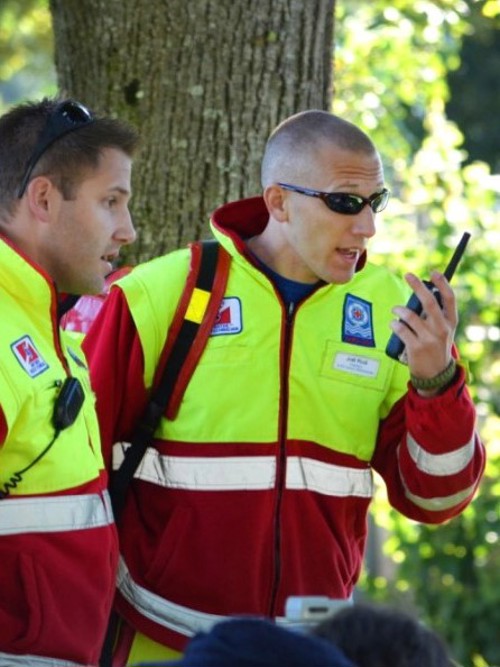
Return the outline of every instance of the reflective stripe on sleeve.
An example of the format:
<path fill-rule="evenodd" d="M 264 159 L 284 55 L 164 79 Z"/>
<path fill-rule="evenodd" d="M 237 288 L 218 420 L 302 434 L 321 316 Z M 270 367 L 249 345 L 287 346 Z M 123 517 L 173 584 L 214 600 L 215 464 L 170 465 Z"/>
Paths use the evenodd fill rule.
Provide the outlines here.
<path fill-rule="evenodd" d="M 475 449 L 475 433 L 468 443 L 452 452 L 440 454 L 432 454 L 423 449 L 409 433 L 407 436 L 407 444 L 410 455 L 419 470 L 425 473 L 436 476 L 446 476 L 456 474 L 460 472 L 470 463 L 473 458 Z"/>
<path fill-rule="evenodd" d="M 17 655 L 0 652 L 0 667 L 90 667 L 90 666 L 56 658 L 50 658 L 33 655 Z"/>
<path fill-rule="evenodd" d="M 415 505 L 429 511 L 441 511 L 449 509 L 461 503 L 474 493 L 476 487 L 473 485 L 464 490 L 448 496 L 429 498 L 425 498 L 412 494 L 405 486 L 405 495 Z"/>
<path fill-rule="evenodd" d="M 0 501 L 0 536 L 24 533 L 42 533 L 74 531 L 105 526 L 114 522 L 108 491 L 104 491 L 102 495 L 94 494 L 88 494 L 57 496 L 44 496 L 17 498 L 13 497 Z"/>
<path fill-rule="evenodd" d="M 148 448 L 144 457 L 135 474 L 136 478 L 167 488 L 201 491 L 272 490 L 276 483 L 276 458 L 272 456 L 218 457 L 188 457 L 160 455 L 155 448 Z M 356 496 L 371 498 L 373 493 L 373 483 L 371 471 L 367 468 L 361 469 L 340 466 L 305 457 L 292 456 L 287 458 L 286 488 L 293 490 L 306 490 L 313 491 L 326 495 L 342 497 Z M 118 467 L 123 456 L 123 443 L 117 443 L 114 448 L 114 455 L 117 460 L 113 467 Z"/>

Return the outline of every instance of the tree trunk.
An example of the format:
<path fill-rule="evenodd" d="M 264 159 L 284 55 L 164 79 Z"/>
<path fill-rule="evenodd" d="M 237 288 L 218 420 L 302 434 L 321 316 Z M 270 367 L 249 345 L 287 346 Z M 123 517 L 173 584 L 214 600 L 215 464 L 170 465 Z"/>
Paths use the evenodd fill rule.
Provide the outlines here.
<path fill-rule="evenodd" d="M 194 239 L 207 236 L 209 213 L 223 202 L 260 193 L 260 165 L 264 144 L 272 128 L 286 116 L 307 108 L 330 109 L 331 100 L 334 0 L 193 0 L 50 0 L 55 39 L 55 60 L 60 90 L 77 98 L 98 111 L 112 113 L 138 126 L 143 139 L 143 149 L 134 166 L 132 210 L 139 236 L 126 261 L 141 261 L 181 246 Z"/>

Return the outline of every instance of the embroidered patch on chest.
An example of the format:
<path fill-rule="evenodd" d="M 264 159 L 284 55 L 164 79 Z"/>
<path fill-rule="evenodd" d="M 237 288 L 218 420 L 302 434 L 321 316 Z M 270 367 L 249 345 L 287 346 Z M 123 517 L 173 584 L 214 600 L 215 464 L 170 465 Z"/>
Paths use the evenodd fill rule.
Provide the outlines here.
<path fill-rule="evenodd" d="M 347 343 L 369 347 L 375 347 L 372 317 L 372 304 L 358 297 L 348 294 L 345 298 L 343 310 L 342 335 L 342 341 Z"/>
<path fill-rule="evenodd" d="M 211 336 L 234 334 L 242 332 L 242 314 L 241 303 L 239 299 L 235 297 L 227 297 L 222 300 L 215 322 L 211 332 Z"/>
<path fill-rule="evenodd" d="M 49 366 L 39 353 L 29 335 L 26 335 L 11 344 L 11 348 L 18 361 L 30 377 L 35 377 L 42 373 L 49 368 Z"/>

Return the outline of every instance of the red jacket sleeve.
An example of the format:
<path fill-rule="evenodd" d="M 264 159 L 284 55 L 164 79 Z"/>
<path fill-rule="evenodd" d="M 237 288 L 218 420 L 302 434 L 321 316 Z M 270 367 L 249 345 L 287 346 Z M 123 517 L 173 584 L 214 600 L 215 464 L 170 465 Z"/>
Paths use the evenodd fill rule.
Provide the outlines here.
<path fill-rule="evenodd" d="M 0 406 L 0 446 L 4 443 L 6 438 L 8 429 L 7 427 L 7 423 L 3 411 Z"/>
<path fill-rule="evenodd" d="M 393 408 L 388 416 L 381 424 L 372 465 L 382 476 L 387 487 L 389 500 L 392 506 L 409 518 L 428 523 L 440 523 L 458 514 L 470 503 L 480 481 L 485 466 L 485 450 L 475 430 L 476 415 L 474 407 L 465 383 L 465 372 L 460 368 L 459 378 L 443 394 L 430 398 L 421 397 L 410 385 L 408 392 Z"/>
<path fill-rule="evenodd" d="M 104 459 L 108 470 L 111 463 L 112 446 L 114 442 L 126 440 L 143 411 L 147 400 L 147 393 L 144 383 L 144 361 L 141 343 L 124 294 L 119 287 L 114 286 L 84 340 L 83 346 L 89 365 L 92 388 L 96 395 L 97 409 L 101 432 Z"/>

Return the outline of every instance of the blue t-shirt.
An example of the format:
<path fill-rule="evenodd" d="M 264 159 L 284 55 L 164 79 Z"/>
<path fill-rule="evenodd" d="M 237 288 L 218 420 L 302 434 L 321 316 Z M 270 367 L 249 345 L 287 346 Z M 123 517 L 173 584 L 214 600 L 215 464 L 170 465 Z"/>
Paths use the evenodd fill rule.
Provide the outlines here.
<path fill-rule="evenodd" d="M 296 304 L 315 290 L 322 281 L 314 283 L 304 283 L 289 279 L 277 273 L 264 263 L 253 253 L 251 253 L 265 274 L 270 277 L 277 288 L 288 310 L 290 309 L 290 305 Z"/>

